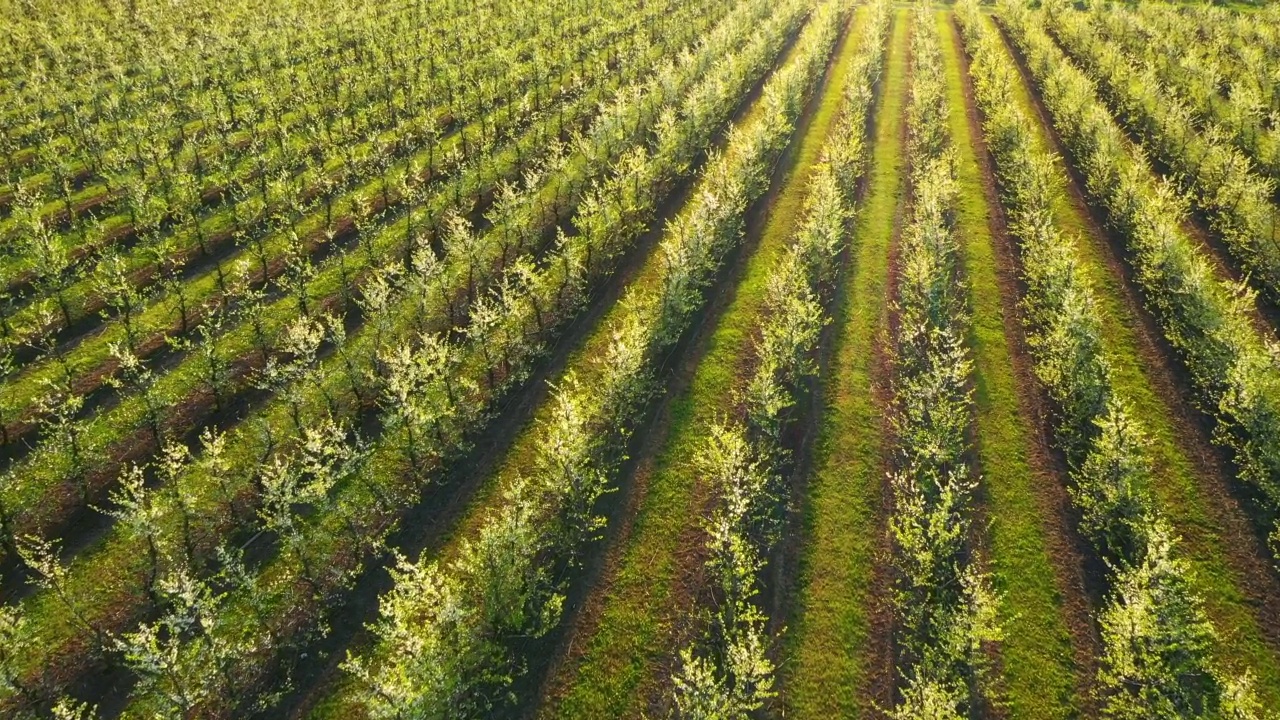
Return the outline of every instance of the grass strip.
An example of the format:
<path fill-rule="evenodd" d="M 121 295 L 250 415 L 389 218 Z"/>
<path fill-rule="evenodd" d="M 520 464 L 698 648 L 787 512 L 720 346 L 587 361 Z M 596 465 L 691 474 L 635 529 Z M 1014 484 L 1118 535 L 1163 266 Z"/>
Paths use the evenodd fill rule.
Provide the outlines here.
<path fill-rule="evenodd" d="M 976 451 L 983 476 L 990 527 L 990 559 L 996 588 L 1001 593 L 1004 640 L 1001 645 L 1003 687 L 1013 718 L 1066 718 L 1078 714 L 1080 707 L 1076 691 L 1079 681 L 1070 634 L 1061 611 L 1063 605 L 1035 486 L 1054 481 L 1030 463 L 1031 422 L 1020 406 L 1009 340 L 1006 336 L 993 238 L 987 220 L 992 210 L 985 197 L 976 151 L 967 118 L 960 59 L 952 30 L 950 13 L 940 11 L 936 16 L 946 60 L 950 130 L 955 141 L 958 229 L 962 239 L 961 256 L 972 315 L 969 343 L 973 353 L 977 414 Z"/>
<path fill-rule="evenodd" d="M 693 457 L 705 439 L 704 428 L 733 408 L 733 388 L 764 305 L 769 272 L 781 257 L 800 216 L 811 170 L 837 117 L 845 71 L 857 48 L 847 41 L 842 44 L 823 87 L 822 100 L 785 163 L 789 165 L 756 247 L 725 311 L 710 337 L 688 390 L 671 403 L 669 429 L 646 480 L 646 492 L 638 508 L 632 533 L 625 541 L 616 575 L 608 579 L 602 612 L 581 662 L 569 670 L 573 681 L 566 696 L 542 711 L 542 715 L 564 718 L 638 717 L 657 686 L 668 680 L 654 672 L 658 662 L 673 655 L 675 633 L 690 599 L 680 595 L 676 581 L 689 554 L 681 552 L 681 540 L 697 529 L 702 502 L 709 491 L 687 458 Z"/>
<path fill-rule="evenodd" d="M 881 512 L 883 481 L 881 418 L 884 410 L 875 402 L 875 368 L 870 348 L 887 330 L 888 255 L 898 207 L 904 196 L 904 168 L 901 129 L 906 91 L 909 12 L 898 9 L 885 60 L 867 195 L 856 220 L 856 254 L 836 305 L 834 343 L 824 390 L 821 426 L 804 515 L 804 547 L 796 610 L 786 652 L 782 697 L 788 715 L 797 718 L 872 717 L 877 699 L 865 691 L 877 660 L 871 652 L 872 617 L 874 565 L 886 530 Z"/>

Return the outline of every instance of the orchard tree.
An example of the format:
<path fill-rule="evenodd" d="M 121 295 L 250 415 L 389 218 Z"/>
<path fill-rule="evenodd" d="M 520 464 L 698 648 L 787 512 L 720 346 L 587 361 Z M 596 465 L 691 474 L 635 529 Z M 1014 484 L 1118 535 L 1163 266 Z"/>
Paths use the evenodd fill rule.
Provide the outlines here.
<path fill-rule="evenodd" d="M 115 647 L 124 657 L 125 663 L 139 678 L 138 690 L 163 702 L 158 717 L 185 720 L 205 703 L 225 700 L 233 689 L 230 673 L 236 662 L 253 649 L 252 645 L 236 638 L 234 632 L 217 624 L 225 605 L 225 595 L 217 592 L 206 583 L 195 578 L 185 566 L 180 565 L 164 576 L 160 586 L 167 609 L 158 621 L 144 623 L 135 631 L 116 638 Z"/>
<path fill-rule="evenodd" d="M 393 351 L 380 356 L 381 363 L 386 368 L 381 401 L 383 422 L 388 431 L 403 433 L 403 451 L 414 473 L 421 472 L 428 460 L 439 459 L 441 450 L 448 446 L 459 411 L 459 401 L 475 389 L 469 382 L 458 377 L 459 356 L 453 344 L 433 334 L 424 334 L 415 342 L 402 343 Z M 434 441 L 430 446 L 423 437 L 430 436 Z"/>
<path fill-rule="evenodd" d="M 100 511 L 118 520 L 125 528 L 128 534 L 145 545 L 148 568 L 147 590 L 152 602 L 160 602 L 159 582 L 169 555 L 163 536 L 162 523 L 164 519 L 163 509 L 156 504 L 155 492 L 148 488 L 143 468 L 133 463 L 127 465 L 118 481 L 118 486 L 109 494 L 111 506 Z"/>
<path fill-rule="evenodd" d="M 102 317 L 109 320 L 114 316 L 120 322 L 125 334 L 125 346 L 131 354 L 137 353 L 139 340 L 137 322 L 138 316 L 144 307 L 145 297 L 129 276 L 128 268 L 124 259 L 119 254 L 112 252 L 97 262 L 94 276 L 95 290 L 103 300 L 107 308 L 102 311 Z"/>
<path fill-rule="evenodd" d="M 156 388 L 158 379 L 152 370 L 134 353 L 133 349 L 125 345 L 113 342 L 108 345 L 109 354 L 117 363 L 119 374 L 108 377 L 106 382 L 109 386 L 129 392 L 143 403 L 144 420 L 151 433 L 153 441 L 158 448 L 163 442 L 163 425 L 168 404 Z"/>
<path fill-rule="evenodd" d="M 33 647 L 26 617 L 20 605 L 5 604 L 0 607 L 0 695 L 15 695 L 30 701 L 33 688 L 29 687 L 22 674 L 23 662 Z"/>
<path fill-rule="evenodd" d="M 64 245 L 49 226 L 42 213 L 43 199 L 41 195 L 32 192 L 20 183 L 16 188 L 12 214 L 18 226 L 22 256 L 26 258 L 34 278 L 33 283 L 45 297 L 52 296 L 61 314 L 62 326 L 67 328 L 74 322 L 66 295 L 66 291 L 71 281 L 72 261 Z"/>
<path fill-rule="evenodd" d="M 213 401 L 215 413 L 224 410 L 223 403 L 232 379 L 231 364 L 224 356 L 220 340 L 227 317 L 225 309 L 220 305 L 211 309 L 209 313 L 196 328 L 196 338 L 190 343 L 195 345 L 201 368 L 201 377 Z"/>
<path fill-rule="evenodd" d="M 98 706 L 65 697 L 58 699 L 50 711 L 53 720 L 98 720 Z"/>
<path fill-rule="evenodd" d="M 88 503 L 90 492 L 89 482 L 90 454 L 91 448 L 87 445 L 82 424 L 78 419 L 85 402 L 84 395 L 74 392 L 70 387 L 45 379 L 42 393 L 37 402 L 43 436 L 48 443 L 52 443 L 66 452 L 70 463 L 69 473 L 76 486 L 82 503 Z"/>
<path fill-rule="evenodd" d="M 25 535 L 18 540 L 18 555 L 33 576 L 31 582 L 54 596 L 76 626 L 93 640 L 94 648 L 98 653 L 103 653 L 111 647 L 109 635 L 94 622 L 89 619 L 88 606 L 80 596 L 80 590 L 71 586 L 69 569 L 59 559 L 59 549 L 55 543 L 35 536 Z"/>
<path fill-rule="evenodd" d="M 278 353 L 268 359 L 266 365 L 257 375 L 256 383 L 259 387 L 285 399 L 288 404 L 296 430 L 300 432 L 304 430 L 302 411 L 310 388 L 321 381 L 318 371 L 318 353 L 325 336 L 325 329 L 320 323 L 308 317 L 296 317 L 293 322 L 286 326 L 279 341 Z M 333 404 L 326 394 L 329 407 Z"/>

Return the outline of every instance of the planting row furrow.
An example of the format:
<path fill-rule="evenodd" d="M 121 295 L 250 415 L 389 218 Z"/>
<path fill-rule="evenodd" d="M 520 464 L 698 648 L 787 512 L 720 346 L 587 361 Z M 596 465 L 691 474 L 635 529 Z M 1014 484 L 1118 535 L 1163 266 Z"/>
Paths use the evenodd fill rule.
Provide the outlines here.
<path fill-rule="evenodd" d="M 802 478 L 803 496 L 797 498 L 797 509 L 804 519 L 801 548 L 783 656 L 781 702 L 787 717 L 815 720 L 837 717 L 870 717 L 892 703 L 891 633 L 881 631 L 891 622 L 887 529 L 884 388 L 890 271 L 903 186 L 903 122 L 909 72 L 910 8 L 895 6 L 872 124 L 866 185 L 858 203 L 852 255 L 834 302 L 830 354 L 820 354 L 819 426 L 811 447 L 811 470 Z"/>

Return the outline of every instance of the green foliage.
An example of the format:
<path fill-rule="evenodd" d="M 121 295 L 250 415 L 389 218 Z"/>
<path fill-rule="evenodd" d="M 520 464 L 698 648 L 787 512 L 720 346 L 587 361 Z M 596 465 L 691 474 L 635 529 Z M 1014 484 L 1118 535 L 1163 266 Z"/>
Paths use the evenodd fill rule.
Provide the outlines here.
<path fill-rule="evenodd" d="M 1257 331 L 1248 312 L 1253 299 L 1247 291 L 1219 279 L 1208 258 L 1181 232 L 1182 203 L 1169 183 L 1156 183 L 1144 158 L 1130 153 L 1121 130 L 1098 100 L 1093 83 L 1068 60 L 1039 27 L 1038 16 L 1012 8 L 1002 14 L 1018 32 L 1017 39 L 1043 89 L 1046 101 L 1085 175 L 1087 188 L 1108 211 L 1108 221 L 1127 241 L 1133 256 L 1137 279 L 1168 340 L 1181 354 L 1197 386 L 1201 406 L 1218 420 L 1214 438 L 1234 450 L 1242 479 L 1256 487 L 1273 510 L 1280 501 L 1280 430 L 1276 429 L 1280 414 L 1280 348 Z"/>
<path fill-rule="evenodd" d="M 912 45 L 914 68 L 907 109 L 912 213 L 900 241 L 900 270 L 894 384 L 895 469 L 890 476 L 895 505 L 889 523 L 894 549 L 894 603 L 902 694 L 891 715 L 896 718 L 957 718 L 969 716 L 986 691 L 984 646 L 1000 639 L 990 578 L 976 569 L 971 549 L 973 496 L 978 482 L 965 461 L 973 406 L 970 382 L 973 366 L 965 340 L 968 320 L 964 287 L 959 283 L 954 222 L 956 196 L 945 78 L 937 30 L 929 8 L 922 5 L 916 12 Z"/>
<path fill-rule="evenodd" d="M 581 387 L 570 377 L 557 389 L 554 413 L 541 429 L 540 453 L 526 476 L 506 490 L 506 503 L 479 528 L 476 537 L 465 539 L 458 557 L 444 567 L 424 558 L 408 578 L 435 576 L 426 586 L 442 589 L 426 599 L 432 606 L 402 605 L 423 620 L 412 625 L 385 612 L 398 612 L 400 587 L 393 590 L 376 631 L 380 639 L 375 659 L 349 658 L 347 666 L 367 682 L 363 702 L 378 717 L 436 717 L 478 714 L 504 703 L 512 679 L 521 672 L 521 656 L 505 642 L 516 637 L 537 637 L 558 623 L 565 579 L 557 569 L 571 563 L 602 526 L 593 509 L 600 494 L 608 490 L 631 433 L 654 389 L 654 364 L 685 331 L 725 253 L 739 240 L 746 205 L 765 190 L 765 171 L 784 148 L 805 96 L 814 85 L 833 43 L 841 14 L 834 4 L 825 6 L 800 39 L 796 57 L 771 78 L 761 101 L 767 109 L 757 122 L 734 131 L 726 154 L 712 158 L 692 207 L 669 227 L 660 249 L 666 261 L 663 276 L 652 291 L 630 293 L 620 301 L 625 309 L 613 330 L 613 340 L 606 355 L 597 359 L 601 373 L 591 388 Z M 418 646 L 444 647 L 444 638 L 482 638 L 489 644 L 445 666 L 424 664 Z M 379 689 L 381 677 L 407 678 L 389 692 Z M 465 614 L 443 612 L 445 600 L 465 609 Z M 787 22 L 775 23 L 775 42 L 783 36 Z M 473 697 L 456 709 L 451 699 Z"/>
<path fill-rule="evenodd" d="M 598 145 L 581 142 L 550 166 L 536 166 L 528 176 L 520 227 L 541 229 L 560 220 L 549 209 L 554 194 L 557 213 L 567 212 L 566 202 L 590 193 L 596 200 L 579 208 L 583 219 L 598 212 L 607 223 L 574 222 L 573 227 L 596 227 L 591 233 L 559 238 L 536 268 L 524 262 L 504 271 L 502 253 L 513 253 L 514 224 L 483 233 L 488 290 L 469 283 L 473 265 L 459 256 L 453 263 L 432 261 L 413 243 L 412 271 L 382 274 L 372 288 L 369 306 L 383 311 L 349 339 L 342 325 L 318 314 L 289 321 L 322 331 L 336 352 L 312 364 L 309 353 L 263 353 L 278 373 L 296 365 L 305 372 L 288 382 L 290 396 L 276 398 L 247 422 L 218 439 L 221 461 L 195 464 L 176 479 L 175 494 L 162 494 L 166 533 L 180 533 L 189 517 L 198 558 L 209 558 L 212 539 L 234 527 L 253 528 L 269 519 L 278 527 L 281 552 L 255 572 L 255 580 L 232 591 L 220 612 L 215 634 L 224 637 L 251 637 L 265 649 L 236 658 L 231 676 L 235 690 L 208 702 L 212 712 L 228 703 L 270 706 L 266 671 L 326 630 L 322 619 L 365 564 L 376 558 L 383 540 L 447 458 L 460 452 L 506 390 L 518 384 L 565 323 L 586 306 L 588 281 L 598 287 L 651 217 L 664 194 L 688 168 L 692 154 L 705 147 L 750 83 L 764 72 L 788 32 L 802 17 L 798 4 L 777 15 L 767 33 L 748 45 L 735 62 L 715 63 L 769 6 L 761 1 L 744 7 L 685 62 L 668 61 L 642 92 L 628 92 L 600 111 Z M 358 444 L 360 461 L 316 485 L 302 433 L 290 438 L 288 426 L 315 428 L 328 418 L 341 425 L 383 393 L 382 363 L 427 331 L 460 357 L 455 371 L 414 378 L 429 396 L 448 397 L 451 387 L 458 412 L 435 414 L 441 433 L 429 425 L 412 427 L 424 466 L 406 471 L 406 418 L 388 412 L 387 430 L 366 449 Z M 657 146 L 650 157 L 638 142 L 667 108 L 678 107 L 696 93 L 704 104 L 677 129 L 684 142 Z M 447 335 L 457 291 L 475 287 L 475 302 L 503 309 L 501 321 L 476 324 L 477 331 Z M 278 502 L 265 514 L 264 478 L 277 489 L 322 487 L 300 506 Z M 101 566 L 139 549 L 135 540 L 113 533 L 105 552 L 91 558 Z M 402 225 L 378 232 L 379 254 L 404 250 Z M 146 607 L 135 604 L 105 621 L 112 628 L 126 628 Z M 139 696 L 129 713 L 151 713 L 160 700 L 151 692 Z M 118 602 L 137 589 L 139 579 L 128 575 L 111 591 Z M 92 564 L 73 569 L 76 585 L 93 585 Z M 496 542 L 475 557 L 504 558 L 503 542 Z M 95 619 L 109 607 L 102 599 L 90 604 Z M 612 167 L 609 160 L 625 149 L 631 158 Z M 685 27 L 673 18 L 672 27 L 696 35 L 697 24 Z M 689 8 L 704 24 L 715 16 Z M 61 630 L 53 637 L 63 643 L 74 640 Z M 665 48 L 657 46 L 648 57 L 659 58 Z M 179 496 L 195 504 L 185 510 Z"/>
<path fill-rule="evenodd" d="M 871 100 L 870 88 L 883 60 L 883 44 L 888 25 L 888 3 L 876 3 L 862 31 L 848 84 L 842 90 L 841 117 L 823 145 L 823 158 L 812 171 L 802 216 L 794 237 L 767 276 L 753 371 L 741 389 L 742 419 L 711 426 L 695 460 L 699 472 L 716 491 L 716 507 L 706 526 L 710 581 L 709 622 L 703 637 L 680 652 L 679 669 L 672 677 L 673 715 L 683 718 L 748 718 L 772 698 L 775 668 L 768 656 L 767 617 L 755 601 L 766 562 L 781 536 L 788 497 L 785 476 L 790 470 L 788 449 L 783 437 L 806 378 L 817 372 L 812 360 L 825 320 L 824 300 L 830 299 L 849 225 L 854 186 L 866 163 L 863 155 L 866 113 Z"/>
<path fill-rule="evenodd" d="M 647 32 L 634 39 L 633 53 L 620 56 L 620 72 L 594 72 L 580 82 L 565 80 L 545 108 L 504 118 L 504 144 L 449 171 L 419 156 L 437 152 L 434 146 L 404 161 L 418 173 L 404 182 L 417 188 L 407 194 L 421 202 L 410 206 L 379 207 L 368 186 L 343 196 L 336 215 L 317 210 L 264 239 L 264 256 L 218 261 L 210 272 L 188 279 L 184 298 L 157 298 L 137 315 L 138 357 L 144 359 L 169 343 L 182 304 L 197 322 L 196 333 L 217 338 L 202 343 L 199 357 L 181 357 L 156 376 L 156 395 L 166 404 L 190 407 L 192 422 L 209 419 L 202 385 L 219 388 L 213 404 L 220 405 L 228 394 L 249 395 L 260 373 L 223 372 L 267 362 L 298 315 L 302 298 L 318 322 L 323 316 L 347 323 L 362 320 L 351 305 L 376 278 L 398 277 L 393 298 L 371 319 L 379 345 L 365 338 L 362 326 L 348 339 L 332 321 L 323 321 L 338 355 L 325 375 L 341 375 L 359 405 L 376 395 L 376 357 L 390 320 L 396 320 L 401 338 L 408 340 L 407 325 L 436 333 L 467 322 L 467 304 L 510 282 L 516 271 L 508 262 L 548 253 L 547 227 L 565 221 L 585 192 L 614 175 L 611 163 L 643 140 L 662 109 L 677 106 L 684 91 L 711 66 L 711 54 L 704 51 L 687 68 L 664 56 L 673 47 L 692 42 L 722 7 L 687 7 L 670 20 L 672 32 L 647 45 Z M 35 389 L 60 376 L 84 393 L 112 377 L 111 344 L 127 345 L 121 325 L 113 321 L 68 349 L 55 342 L 0 389 L 11 418 L 40 419 Z M 20 532 L 54 532 L 82 505 L 46 501 L 77 480 L 79 468 L 63 443 L 41 443 L 23 464 L 17 482 L 2 489 Z M 498 181 L 522 179 L 517 207 L 501 229 L 479 235 L 480 255 L 436 258 L 431 242 L 451 215 L 485 199 Z M 145 408 L 147 397 L 135 395 L 81 418 L 77 428 L 102 451 L 81 458 L 89 470 L 109 468 L 115 453 L 156 416 Z M 313 266 L 314 276 L 282 294 L 265 270 L 289 253 Z M 321 261 L 307 259 L 350 225 L 355 226 L 355 246 L 336 248 Z M 439 138 L 442 149 L 455 148 L 467 129 Z M 556 139 L 562 134 L 588 137 L 593 142 L 568 144 Z M 663 11 L 657 6 L 626 21 L 637 22 Z M 648 87 L 644 93 L 616 92 L 629 85 Z M 632 223 L 652 205 L 644 204 L 627 217 Z M 734 86 L 722 83 L 715 92 L 725 94 Z M 356 367 L 358 358 L 375 365 Z"/>
<path fill-rule="evenodd" d="M 1209 219 L 1209 224 L 1264 293 L 1274 300 L 1280 297 L 1280 246 L 1277 242 L 1277 224 L 1280 214 L 1272 200 L 1276 184 L 1256 173 L 1244 153 L 1230 145 L 1218 126 L 1197 127 L 1192 110 L 1162 83 L 1153 67 L 1135 66 L 1116 44 L 1102 39 L 1090 25 L 1089 16 L 1068 10 L 1052 12 L 1050 26 L 1074 58 L 1081 60 L 1098 81 L 1113 109 L 1139 134 L 1146 149 L 1170 168 L 1174 182 Z M 1243 103 L 1243 89 L 1232 96 L 1236 107 Z"/>
<path fill-rule="evenodd" d="M 1173 556 L 1176 539 L 1156 505 L 1147 439 L 1124 399 L 1118 396 L 1106 357 L 1100 312 L 1071 241 L 1063 237 L 1053 221 L 1052 202 L 1059 189 L 1051 157 L 1034 145 L 1030 121 L 1018 111 L 1010 93 L 1018 74 L 1001 42 L 970 2 L 957 13 L 970 44 L 975 85 L 1000 175 L 1002 194 L 1021 247 L 1028 292 L 1024 304 L 1037 375 L 1058 405 L 1057 437 L 1070 463 L 1073 499 L 1081 513 L 1081 529 L 1107 565 L 1110 590 L 1100 617 L 1104 650 L 1099 676 L 1103 715 L 1111 718 L 1262 717 L 1246 677 L 1230 680 L 1212 663 L 1214 632 L 1190 580 L 1187 565 Z M 1116 186 L 1104 186 L 1098 178 L 1131 171 L 1116 168 L 1128 156 L 1082 78 L 1064 77 L 1073 71 L 1024 11 L 1006 5 L 1001 14 L 1041 83 L 1047 105 L 1088 173 L 1089 190 L 1131 213 L 1147 212 L 1137 172 Z M 1092 123 L 1095 137 L 1073 122 Z"/>

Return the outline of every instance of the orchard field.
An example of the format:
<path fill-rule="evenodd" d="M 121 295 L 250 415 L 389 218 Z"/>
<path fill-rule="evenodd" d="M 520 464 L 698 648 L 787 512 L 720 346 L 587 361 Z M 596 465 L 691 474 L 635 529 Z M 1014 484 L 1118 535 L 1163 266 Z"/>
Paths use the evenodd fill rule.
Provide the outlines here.
<path fill-rule="evenodd" d="M 0 0 L 0 718 L 387 720 L 485 718 L 1277 720 L 1280 702 L 1280 5 L 849 0 Z"/>

